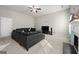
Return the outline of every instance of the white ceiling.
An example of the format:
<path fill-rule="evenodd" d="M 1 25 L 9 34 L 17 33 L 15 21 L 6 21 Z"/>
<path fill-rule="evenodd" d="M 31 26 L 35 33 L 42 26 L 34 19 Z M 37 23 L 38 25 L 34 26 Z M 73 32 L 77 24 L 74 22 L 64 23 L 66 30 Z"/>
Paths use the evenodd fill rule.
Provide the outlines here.
<path fill-rule="evenodd" d="M 37 12 L 39 13 L 30 12 L 30 9 L 28 7 L 31 5 L 4 5 L 1 7 L 7 8 L 11 10 L 12 10 L 23 13 L 28 15 L 35 16 L 35 17 L 44 15 L 48 14 L 59 11 L 67 9 L 69 7 L 66 5 L 37 5 L 43 10 L 39 11 Z"/>

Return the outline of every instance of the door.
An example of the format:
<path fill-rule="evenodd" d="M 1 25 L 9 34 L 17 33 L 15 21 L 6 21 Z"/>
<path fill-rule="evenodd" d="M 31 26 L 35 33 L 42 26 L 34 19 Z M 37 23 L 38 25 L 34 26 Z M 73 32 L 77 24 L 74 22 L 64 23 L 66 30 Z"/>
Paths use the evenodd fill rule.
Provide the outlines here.
<path fill-rule="evenodd" d="M 4 17 L 1 17 L 1 37 L 3 37 L 10 36 L 12 31 L 12 19 Z"/>

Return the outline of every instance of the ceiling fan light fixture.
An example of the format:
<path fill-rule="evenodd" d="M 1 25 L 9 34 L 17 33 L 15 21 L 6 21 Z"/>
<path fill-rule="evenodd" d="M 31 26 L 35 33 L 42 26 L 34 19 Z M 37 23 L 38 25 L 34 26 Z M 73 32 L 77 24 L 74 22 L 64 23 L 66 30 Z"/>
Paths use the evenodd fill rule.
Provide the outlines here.
<path fill-rule="evenodd" d="M 40 9 L 41 11 L 41 8 L 35 5 L 33 5 L 27 8 L 32 9 L 29 11 L 37 13 Z"/>

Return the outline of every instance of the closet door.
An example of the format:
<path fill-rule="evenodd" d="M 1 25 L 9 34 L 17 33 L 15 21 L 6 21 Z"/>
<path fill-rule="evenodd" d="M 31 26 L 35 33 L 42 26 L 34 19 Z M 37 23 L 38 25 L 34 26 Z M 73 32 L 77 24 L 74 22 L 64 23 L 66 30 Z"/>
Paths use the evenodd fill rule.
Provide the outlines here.
<path fill-rule="evenodd" d="M 3 37 L 10 36 L 12 31 L 12 19 L 4 17 L 1 17 L 1 37 Z"/>

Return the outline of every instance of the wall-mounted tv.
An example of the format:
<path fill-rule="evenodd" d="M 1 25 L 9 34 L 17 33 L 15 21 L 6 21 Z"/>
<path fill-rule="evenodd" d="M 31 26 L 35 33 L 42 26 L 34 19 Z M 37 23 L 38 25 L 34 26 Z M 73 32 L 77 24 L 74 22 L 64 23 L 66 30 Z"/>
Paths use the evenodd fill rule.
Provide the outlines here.
<path fill-rule="evenodd" d="M 49 26 L 41 26 L 41 28 L 42 32 L 47 34 L 49 31 Z"/>
<path fill-rule="evenodd" d="M 49 26 L 42 26 L 42 30 L 47 31 L 49 31 Z"/>

